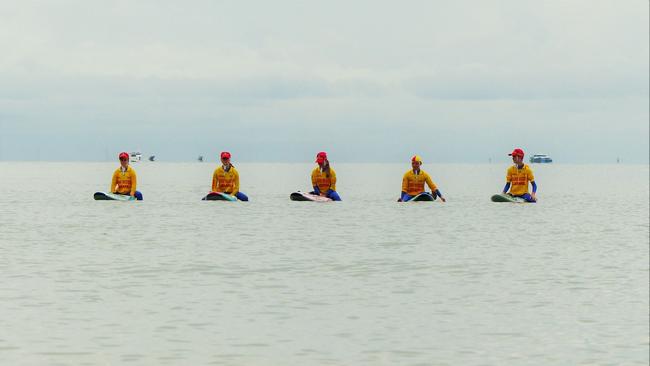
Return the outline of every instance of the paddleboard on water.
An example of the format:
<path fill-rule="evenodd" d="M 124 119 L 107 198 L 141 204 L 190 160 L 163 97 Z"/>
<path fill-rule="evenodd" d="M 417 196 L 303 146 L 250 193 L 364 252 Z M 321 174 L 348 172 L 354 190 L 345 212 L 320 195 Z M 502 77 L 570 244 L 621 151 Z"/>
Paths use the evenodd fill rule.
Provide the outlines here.
<path fill-rule="evenodd" d="M 496 194 L 491 197 L 491 201 L 494 202 L 498 202 L 517 203 L 526 203 L 528 202 L 524 199 L 519 197 L 515 197 L 508 194 L 504 194 L 503 193 L 499 194 Z"/>
<path fill-rule="evenodd" d="M 291 193 L 290 198 L 293 201 L 302 201 L 323 202 L 329 202 L 333 201 L 330 198 L 312 194 L 305 192 L 298 191 L 296 192 Z"/>
<path fill-rule="evenodd" d="M 235 196 L 220 192 L 210 192 L 201 200 L 212 201 L 227 201 L 234 202 L 238 200 Z"/>
<path fill-rule="evenodd" d="M 94 199 L 97 200 L 104 200 L 125 201 L 132 201 L 136 200 L 135 198 L 129 195 L 116 194 L 112 193 L 101 192 L 97 192 L 95 193 L 94 194 Z"/>
<path fill-rule="evenodd" d="M 413 197 L 408 201 L 406 202 L 419 202 L 430 201 L 434 201 L 434 199 L 432 195 L 426 192 L 423 192 Z"/>

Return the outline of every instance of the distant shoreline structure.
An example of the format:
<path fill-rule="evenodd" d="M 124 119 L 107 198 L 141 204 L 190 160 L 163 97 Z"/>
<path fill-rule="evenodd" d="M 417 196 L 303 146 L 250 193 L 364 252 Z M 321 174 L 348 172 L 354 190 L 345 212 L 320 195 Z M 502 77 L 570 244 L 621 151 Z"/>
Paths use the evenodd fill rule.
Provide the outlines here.
<path fill-rule="evenodd" d="M 546 154 L 534 154 L 529 158 L 530 163 L 552 163 L 553 161 L 551 157 Z"/>
<path fill-rule="evenodd" d="M 139 152 L 131 152 L 130 155 L 130 162 L 140 162 L 142 159 L 142 154 Z"/>
<path fill-rule="evenodd" d="M 92 159 L 84 160 L 76 159 L 64 160 L 44 159 L 38 160 L 34 159 L 14 160 L 0 160 L 0 163 L 109 163 L 117 163 L 115 159 Z M 603 162 L 570 162 L 564 161 L 541 165 L 569 166 L 573 165 L 577 166 L 598 165 L 604 166 L 611 165 L 619 165 L 650 166 L 650 162 L 623 162 L 621 158 L 618 162 L 615 160 Z M 511 165 L 512 161 L 496 161 L 493 159 L 490 161 L 454 162 L 431 162 L 427 164 L 428 166 L 463 165 L 490 166 L 504 166 Z M 241 161 L 237 164 L 313 164 L 313 161 Z M 405 165 L 401 162 L 392 161 L 388 162 L 351 162 L 341 161 L 336 164 L 355 165 Z M 198 159 L 178 160 L 165 160 L 160 163 L 156 157 L 154 162 L 162 164 L 196 163 Z M 150 162 L 146 159 L 141 162 Z"/>

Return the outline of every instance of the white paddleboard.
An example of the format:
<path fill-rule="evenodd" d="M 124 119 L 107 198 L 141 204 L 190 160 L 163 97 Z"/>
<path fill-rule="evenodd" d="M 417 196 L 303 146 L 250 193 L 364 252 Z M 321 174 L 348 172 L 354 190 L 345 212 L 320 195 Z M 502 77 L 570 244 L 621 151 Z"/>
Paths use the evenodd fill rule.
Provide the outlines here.
<path fill-rule="evenodd" d="M 293 201 L 301 201 L 322 202 L 332 202 L 332 199 L 331 199 L 327 197 L 316 195 L 310 193 L 298 191 L 296 192 L 291 193 L 290 198 Z"/>
<path fill-rule="evenodd" d="M 96 192 L 93 196 L 95 200 L 104 200 L 125 201 L 132 201 L 137 200 L 133 197 L 129 195 L 118 194 L 103 192 Z"/>

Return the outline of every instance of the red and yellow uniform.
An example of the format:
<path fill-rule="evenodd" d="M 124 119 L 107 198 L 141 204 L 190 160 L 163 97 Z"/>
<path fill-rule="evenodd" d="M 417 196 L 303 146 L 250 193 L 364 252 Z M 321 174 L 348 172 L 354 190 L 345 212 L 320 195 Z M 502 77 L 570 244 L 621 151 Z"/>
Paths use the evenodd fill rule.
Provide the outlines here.
<path fill-rule="evenodd" d="M 520 196 L 528 193 L 528 184 L 535 180 L 532 169 L 525 163 L 520 170 L 516 165 L 511 166 L 507 171 L 506 179 L 508 183 L 511 183 L 510 191 L 509 193 L 515 196 Z"/>
<path fill-rule="evenodd" d="M 212 192 L 220 192 L 235 195 L 239 192 L 240 183 L 239 182 L 239 175 L 237 171 L 233 165 L 227 172 L 222 165 L 215 170 L 213 174 L 212 185 Z"/>
<path fill-rule="evenodd" d="M 125 169 L 121 167 L 116 170 L 113 175 L 110 190 L 110 192 L 115 192 L 121 194 L 134 196 L 137 186 L 137 178 L 135 170 L 131 166 L 127 166 L 127 168 Z"/>
<path fill-rule="evenodd" d="M 408 195 L 413 196 L 417 195 L 425 191 L 424 186 L 425 182 L 428 185 L 432 192 L 436 192 L 437 186 L 433 182 L 431 178 L 425 171 L 421 170 L 420 169 L 417 175 L 413 170 L 409 170 L 404 174 L 403 178 L 402 187 L 402 191 L 407 193 Z"/>
<path fill-rule="evenodd" d="M 337 180 L 335 171 L 331 167 L 329 170 L 329 178 L 327 172 L 321 171 L 320 167 L 316 167 L 312 172 L 311 176 L 312 186 L 317 186 L 320 192 L 326 192 L 329 190 L 336 191 L 336 182 Z"/>

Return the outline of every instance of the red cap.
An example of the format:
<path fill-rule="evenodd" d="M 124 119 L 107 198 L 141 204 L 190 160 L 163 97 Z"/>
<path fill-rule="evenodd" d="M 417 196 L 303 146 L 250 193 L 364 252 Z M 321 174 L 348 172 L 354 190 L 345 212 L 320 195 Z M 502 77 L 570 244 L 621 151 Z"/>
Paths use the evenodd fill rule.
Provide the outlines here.
<path fill-rule="evenodd" d="M 127 152 L 121 152 L 118 157 L 119 159 L 123 159 L 123 158 L 128 160 L 130 156 Z"/>
<path fill-rule="evenodd" d="M 223 159 L 229 159 L 231 158 L 231 154 L 228 152 L 222 152 L 220 156 L 222 160 Z"/>
<path fill-rule="evenodd" d="M 327 153 L 325 152 L 319 152 L 316 157 L 316 161 L 317 163 L 321 163 L 325 161 L 327 158 Z"/>
<path fill-rule="evenodd" d="M 513 152 L 507 155 L 511 156 L 517 156 L 524 157 L 524 151 L 522 149 L 518 148 L 517 148 L 512 151 Z"/>

